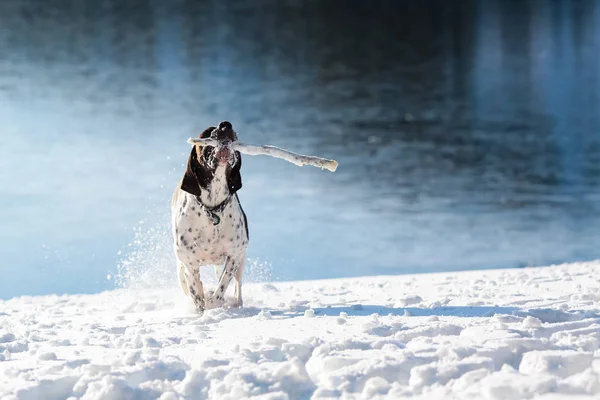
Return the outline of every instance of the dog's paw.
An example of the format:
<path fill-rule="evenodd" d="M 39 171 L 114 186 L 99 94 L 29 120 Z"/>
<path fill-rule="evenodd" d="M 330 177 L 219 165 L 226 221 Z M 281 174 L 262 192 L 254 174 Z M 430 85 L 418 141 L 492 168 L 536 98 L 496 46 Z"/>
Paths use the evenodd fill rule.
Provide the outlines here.
<path fill-rule="evenodd" d="M 220 297 L 219 295 L 215 295 L 214 291 L 210 290 L 206 292 L 206 299 L 205 301 L 206 309 L 222 308 L 224 304 L 224 298 Z"/>
<path fill-rule="evenodd" d="M 234 300 L 232 304 L 231 305 L 232 308 L 243 308 L 243 301 L 240 297 L 240 299 Z"/>
<path fill-rule="evenodd" d="M 192 303 L 197 313 L 201 315 L 204 313 L 205 307 L 205 302 L 204 298 L 192 296 Z"/>

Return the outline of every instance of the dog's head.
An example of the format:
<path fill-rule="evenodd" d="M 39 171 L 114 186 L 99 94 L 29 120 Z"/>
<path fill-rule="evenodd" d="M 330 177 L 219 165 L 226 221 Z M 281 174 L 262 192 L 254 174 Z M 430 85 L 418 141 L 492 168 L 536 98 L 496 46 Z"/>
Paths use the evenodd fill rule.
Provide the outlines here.
<path fill-rule="evenodd" d="M 219 146 L 205 146 L 195 145 L 188 159 L 186 171 L 181 185 L 181 189 L 193 195 L 200 196 L 202 188 L 206 189 L 213 178 L 218 168 L 221 168 L 225 173 L 229 190 L 232 195 L 239 190 L 242 186 L 240 171 L 241 167 L 241 154 L 237 151 L 233 151 L 231 147 L 232 142 L 237 141 L 237 134 L 233 129 L 231 123 L 227 121 L 223 121 L 216 127 L 210 127 L 206 129 L 200 134 L 199 138 L 212 138 L 219 141 Z"/>

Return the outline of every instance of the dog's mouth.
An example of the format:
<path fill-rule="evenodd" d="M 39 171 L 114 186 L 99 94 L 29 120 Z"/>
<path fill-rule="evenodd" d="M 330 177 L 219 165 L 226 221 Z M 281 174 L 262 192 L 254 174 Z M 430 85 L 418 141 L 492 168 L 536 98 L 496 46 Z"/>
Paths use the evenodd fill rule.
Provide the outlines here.
<path fill-rule="evenodd" d="M 236 161 L 235 159 L 235 155 L 230 146 L 230 143 L 224 143 L 218 147 L 208 146 L 205 147 L 203 153 L 203 157 L 206 164 L 214 168 L 218 166 L 234 165 Z"/>
<path fill-rule="evenodd" d="M 233 154 L 228 145 L 225 145 L 220 148 L 215 149 L 215 157 L 219 165 L 225 165 L 229 163 L 231 163 L 232 165 L 233 158 L 232 156 Z"/>

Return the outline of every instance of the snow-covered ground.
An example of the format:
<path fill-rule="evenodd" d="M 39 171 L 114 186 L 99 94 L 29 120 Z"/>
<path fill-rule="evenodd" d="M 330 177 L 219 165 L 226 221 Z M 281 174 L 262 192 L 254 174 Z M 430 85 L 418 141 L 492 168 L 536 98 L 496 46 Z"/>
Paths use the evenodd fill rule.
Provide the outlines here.
<path fill-rule="evenodd" d="M 0 399 L 82 399 L 238 399 L 256 396 L 262 399 L 417 397 L 425 399 L 472 398 L 511 399 L 539 397 L 556 399 L 571 395 L 592 396 L 600 394 L 600 261 L 538 268 L 263 284 L 249 284 L 244 287 L 246 309 L 211 310 L 198 317 L 184 297 L 176 290 L 120 290 L 91 295 L 24 297 L 0 302 Z"/>

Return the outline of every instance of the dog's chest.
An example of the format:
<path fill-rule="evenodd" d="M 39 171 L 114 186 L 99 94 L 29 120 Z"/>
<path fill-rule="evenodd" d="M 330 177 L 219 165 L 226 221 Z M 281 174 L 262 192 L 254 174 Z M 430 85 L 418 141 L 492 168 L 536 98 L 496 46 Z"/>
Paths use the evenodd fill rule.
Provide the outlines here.
<path fill-rule="evenodd" d="M 173 214 L 173 224 L 175 248 L 180 261 L 193 264 L 222 264 L 226 255 L 235 255 L 246 249 L 248 242 L 245 218 L 237 198 L 237 196 L 233 196 L 227 205 L 222 211 L 216 213 L 220 221 L 216 226 L 213 219 L 195 196 L 182 191 Z"/>
<path fill-rule="evenodd" d="M 227 186 L 227 181 L 225 173 L 225 167 L 219 166 L 215 172 L 214 176 L 209 186 L 208 190 L 203 190 L 201 193 L 200 199 L 202 203 L 209 207 L 213 207 L 217 205 L 227 198 L 229 194 L 229 189 Z"/>

